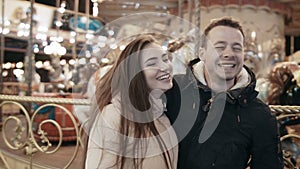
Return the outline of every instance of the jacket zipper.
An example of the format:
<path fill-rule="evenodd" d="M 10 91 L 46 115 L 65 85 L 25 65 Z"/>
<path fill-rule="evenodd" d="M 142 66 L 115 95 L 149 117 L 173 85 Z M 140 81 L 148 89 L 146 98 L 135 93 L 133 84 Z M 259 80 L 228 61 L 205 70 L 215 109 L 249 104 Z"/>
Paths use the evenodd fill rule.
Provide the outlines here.
<path fill-rule="evenodd" d="M 202 110 L 202 111 L 204 110 L 203 114 L 204 113 L 206 113 L 204 118 L 201 124 L 197 125 L 198 127 L 199 125 L 199 129 L 197 130 L 197 134 L 191 139 L 194 141 L 198 139 L 196 138 L 199 138 L 200 133 L 203 127 L 206 120 L 208 114 L 207 114 L 208 112 L 211 108 L 212 103 L 214 100 L 214 96 L 210 98 L 204 106 Z M 198 124 L 198 122 L 199 124 L 201 119 L 200 116 L 196 123 Z"/>
<path fill-rule="evenodd" d="M 211 97 L 203 107 L 202 110 L 206 112 L 208 112 L 211 108 L 212 102 L 214 101 L 213 97 L 214 98 L 213 96 L 212 99 Z"/>
<path fill-rule="evenodd" d="M 237 112 L 237 121 L 239 125 L 241 120 L 240 118 L 239 111 L 239 109 Z M 229 93 L 231 92 L 226 92 L 226 93 L 232 100 L 236 99 Z M 238 104 L 238 106 L 239 106 L 239 105 Z"/>

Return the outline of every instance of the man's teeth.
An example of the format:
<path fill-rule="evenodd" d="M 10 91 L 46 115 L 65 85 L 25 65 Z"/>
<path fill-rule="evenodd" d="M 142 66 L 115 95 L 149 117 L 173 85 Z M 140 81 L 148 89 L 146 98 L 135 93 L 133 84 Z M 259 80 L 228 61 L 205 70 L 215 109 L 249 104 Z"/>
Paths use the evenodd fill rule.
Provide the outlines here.
<path fill-rule="evenodd" d="M 219 64 L 219 66 L 224 67 L 231 67 L 231 68 L 235 66 L 234 64 Z"/>
<path fill-rule="evenodd" d="M 171 74 L 168 74 L 161 76 L 156 79 L 161 80 L 169 79 L 170 75 Z"/>

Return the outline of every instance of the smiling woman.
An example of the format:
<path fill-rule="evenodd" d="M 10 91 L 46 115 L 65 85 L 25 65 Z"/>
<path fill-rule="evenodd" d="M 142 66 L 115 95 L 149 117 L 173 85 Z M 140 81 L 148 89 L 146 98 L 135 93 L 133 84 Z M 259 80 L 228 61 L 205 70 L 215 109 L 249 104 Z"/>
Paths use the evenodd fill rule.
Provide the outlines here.
<path fill-rule="evenodd" d="M 170 61 L 166 50 L 164 51 L 160 45 L 156 44 L 150 44 L 140 53 L 145 57 L 141 57 L 141 65 L 142 69 L 144 72 L 145 78 L 150 89 L 155 90 L 160 90 L 165 91 L 171 88 L 172 86 L 172 66 Z"/>
<path fill-rule="evenodd" d="M 94 115 L 93 121 L 89 123 L 91 125 L 87 147 L 85 168 L 117 168 L 139 168 L 148 169 L 152 168 L 161 169 L 175 169 L 177 162 L 177 137 L 168 119 L 164 113 L 164 105 L 161 98 L 164 92 L 173 86 L 172 79 L 172 67 L 168 57 L 167 51 L 163 50 L 160 44 L 151 35 L 139 35 L 126 46 L 111 69 L 100 80 L 96 86 L 97 87 L 95 95 L 96 102 L 92 111 Z"/>

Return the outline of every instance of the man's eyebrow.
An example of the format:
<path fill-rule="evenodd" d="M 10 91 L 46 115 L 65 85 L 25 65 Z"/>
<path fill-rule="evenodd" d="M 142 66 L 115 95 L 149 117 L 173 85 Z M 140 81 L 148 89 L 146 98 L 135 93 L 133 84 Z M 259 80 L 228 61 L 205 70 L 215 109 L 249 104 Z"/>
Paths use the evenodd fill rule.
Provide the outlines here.
<path fill-rule="evenodd" d="M 218 41 L 214 43 L 214 45 L 221 44 L 226 44 L 226 42 L 224 41 Z"/>
<path fill-rule="evenodd" d="M 242 47 L 242 44 L 241 44 L 237 42 L 236 41 L 233 45 L 233 46 L 237 46 L 235 45 Z"/>
<path fill-rule="evenodd" d="M 228 42 L 222 41 L 218 41 L 213 44 L 215 45 L 222 44 L 226 44 Z M 238 46 L 242 47 L 242 44 L 238 43 L 239 42 L 235 42 L 234 44 L 233 42 L 233 46 L 239 45 Z"/>

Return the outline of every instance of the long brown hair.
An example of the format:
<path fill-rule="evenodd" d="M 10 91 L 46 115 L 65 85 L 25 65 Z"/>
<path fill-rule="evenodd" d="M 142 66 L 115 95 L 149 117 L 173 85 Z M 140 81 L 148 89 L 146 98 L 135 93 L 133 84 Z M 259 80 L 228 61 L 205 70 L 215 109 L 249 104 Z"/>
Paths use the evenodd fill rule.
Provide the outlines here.
<path fill-rule="evenodd" d="M 138 122 L 141 115 L 140 111 L 151 111 L 151 101 L 149 98 L 150 90 L 148 86 L 140 64 L 141 52 L 146 46 L 152 43 L 159 43 L 150 35 L 140 35 L 128 44 L 126 48 L 122 52 L 113 66 L 108 73 L 104 75 L 96 85 L 96 91 L 95 95 L 98 108 L 101 112 L 106 105 L 110 104 L 113 98 L 117 95 L 120 97 L 121 111 L 126 114 L 121 116 L 119 131 L 124 137 L 120 138 L 121 147 L 126 148 L 121 150 L 120 154 L 117 159 L 116 163 L 111 165 L 119 166 L 117 167 L 123 169 L 126 157 L 121 155 L 126 152 L 127 135 L 129 137 L 129 132 L 133 132 L 133 136 L 136 138 L 145 138 L 150 135 L 156 136 L 160 148 L 164 151 L 166 146 L 160 137 L 157 129 L 152 120 L 148 120 L 151 122 L 144 123 Z M 141 168 L 144 158 L 134 158 L 134 169 Z M 170 166 L 171 159 L 169 153 L 162 151 L 162 152 L 166 166 Z M 135 139 L 134 146 L 134 151 L 139 150 L 139 139 Z M 143 113 L 144 118 L 150 119 L 153 117 L 150 117 L 152 113 Z M 139 114 L 139 118 L 135 116 Z"/>

